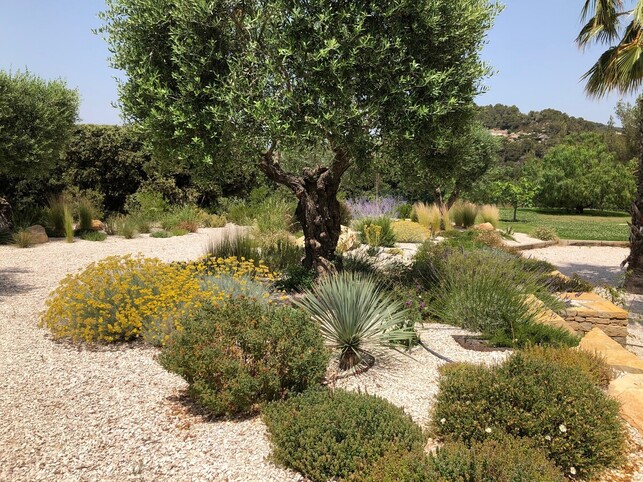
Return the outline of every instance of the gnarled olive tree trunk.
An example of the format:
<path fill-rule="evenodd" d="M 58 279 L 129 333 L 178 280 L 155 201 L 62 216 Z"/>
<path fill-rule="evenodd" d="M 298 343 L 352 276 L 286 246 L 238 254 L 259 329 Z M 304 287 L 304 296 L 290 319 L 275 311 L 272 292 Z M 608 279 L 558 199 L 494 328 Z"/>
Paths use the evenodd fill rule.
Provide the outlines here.
<path fill-rule="evenodd" d="M 293 175 L 286 172 L 281 168 L 273 147 L 263 155 L 259 167 L 269 178 L 290 188 L 295 194 L 298 199 L 298 205 L 295 213 L 303 229 L 305 241 L 305 255 L 302 265 L 321 274 L 335 271 L 334 261 L 335 257 L 335 252 L 341 231 L 340 214 L 340 207 L 337 198 L 341 177 L 350 165 L 350 159 L 340 150 L 334 150 L 335 155 L 332 164 L 328 167 L 304 168 L 302 175 Z"/>
<path fill-rule="evenodd" d="M 630 227 L 630 253 L 627 259 L 623 261 L 622 265 L 628 265 L 628 271 L 626 281 L 626 287 L 628 291 L 639 294 L 643 293 L 643 96 L 638 99 L 639 109 L 639 160 L 637 174 L 637 190 L 636 197 L 632 206 L 632 215 Z"/>

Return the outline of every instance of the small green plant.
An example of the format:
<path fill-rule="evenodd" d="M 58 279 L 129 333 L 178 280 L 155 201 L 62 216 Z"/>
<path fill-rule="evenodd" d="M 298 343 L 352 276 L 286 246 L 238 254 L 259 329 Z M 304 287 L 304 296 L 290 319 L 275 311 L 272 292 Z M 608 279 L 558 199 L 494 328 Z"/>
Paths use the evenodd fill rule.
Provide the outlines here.
<path fill-rule="evenodd" d="M 187 230 L 189 229 L 184 229 L 179 227 L 175 227 L 170 230 L 170 232 L 172 235 L 173 236 L 183 236 L 188 234 L 192 231 Z"/>
<path fill-rule="evenodd" d="M 340 390 L 329 391 L 316 389 L 304 392 L 285 401 L 270 404 L 263 410 L 262 417 L 268 429 L 274 460 L 300 473 L 313 482 L 325 482 L 329 480 L 344 480 L 352 474 L 371 465 L 388 451 L 396 448 L 401 451 L 421 451 L 425 441 L 422 431 L 402 409 L 379 397 Z"/>
<path fill-rule="evenodd" d="M 284 235 L 280 236 L 276 236 L 269 240 L 264 239 L 263 244 L 260 249 L 261 257 L 265 264 L 273 270 L 279 271 L 289 268 L 295 268 L 300 266 L 305 255 L 303 247 L 297 246 L 288 233 L 283 233 Z"/>
<path fill-rule="evenodd" d="M 169 238 L 173 236 L 170 232 L 163 230 L 157 230 L 159 231 L 155 231 L 150 234 L 150 237 L 155 238 Z"/>
<path fill-rule="evenodd" d="M 283 290 L 289 292 L 300 292 L 312 289 L 317 275 L 316 271 L 307 268 L 300 264 L 298 265 L 292 265 L 285 268 L 280 279 L 277 280 L 274 285 L 277 290 Z"/>
<path fill-rule="evenodd" d="M 78 208 L 79 220 L 78 229 L 81 231 L 88 231 L 92 230 L 92 222 L 95 216 L 96 209 L 91 200 L 85 197 L 83 197 L 78 200 Z"/>
<path fill-rule="evenodd" d="M 538 239 L 545 241 L 558 241 L 559 238 L 555 229 L 551 227 L 542 226 L 535 228 L 532 232 L 532 236 Z"/>
<path fill-rule="evenodd" d="M 545 452 L 550 459 L 568 475 L 587 479 L 603 469 L 617 465 L 621 460 L 625 449 L 626 433 L 619 411 L 619 403 L 611 398 L 591 379 L 577 369 L 575 363 L 560 362 L 559 357 L 533 355 L 516 352 L 500 366 L 489 367 L 466 364 L 451 364 L 442 368 L 439 390 L 433 412 L 433 433 L 439 437 L 458 440 L 469 444 L 495 437 L 504 433 L 528 438 Z M 568 359 L 566 354 L 560 359 Z"/>
<path fill-rule="evenodd" d="M 123 217 L 122 222 L 117 227 L 117 234 L 121 235 L 126 239 L 130 239 L 134 238 L 137 234 L 136 225 L 135 221 L 127 217 Z"/>
<path fill-rule="evenodd" d="M 261 403 L 282 398 L 320 383 L 324 376 L 328 360 L 328 354 L 319 333 L 302 312 L 286 307 L 273 308 L 254 301 L 239 299 L 233 299 L 220 306 L 208 302 L 199 310 L 190 314 L 182 321 L 183 329 L 174 333 L 161 352 L 160 361 L 165 368 L 181 376 L 188 382 L 191 395 L 215 415 L 226 415 L 256 412 Z"/>
<path fill-rule="evenodd" d="M 52 196 L 48 197 L 48 206 L 44 211 L 47 227 L 51 229 L 52 234 L 55 236 L 65 236 L 65 210 L 70 209 L 67 200 L 61 195 L 57 196 Z"/>
<path fill-rule="evenodd" d="M 96 231 L 87 231 L 81 234 L 81 239 L 88 241 L 105 241 L 107 237 L 107 234 L 102 232 Z"/>
<path fill-rule="evenodd" d="M 225 227 L 227 223 L 227 220 L 225 216 L 218 215 L 214 214 L 209 214 L 203 211 L 201 218 L 201 223 L 203 227 L 208 228 L 212 228 Z"/>
<path fill-rule="evenodd" d="M 187 204 L 171 209 L 161 220 L 161 225 L 164 230 L 170 230 L 177 228 L 191 232 L 196 232 L 201 224 L 203 212 L 194 205 Z"/>
<path fill-rule="evenodd" d="M 359 234 L 360 238 L 360 242 L 365 243 L 372 247 L 394 247 L 396 240 L 395 235 L 390 218 L 386 217 L 381 217 L 377 218 L 362 218 L 355 223 L 354 228 Z"/>
<path fill-rule="evenodd" d="M 71 243 L 74 241 L 74 236 L 73 215 L 71 207 L 69 205 L 65 205 L 63 212 L 64 230 L 66 242 Z"/>
<path fill-rule="evenodd" d="M 397 214 L 399 219 L 401 220 L 410 219 L 413 208 L 412 204 L 407 203 L 403 203 L 398 205 L 397 210 Z"/>
<path fill-rule="evenodd" d="M 169 210 L 169 205 L 161 193 L 150 191 L 138 191 L 128 197 L 125 206 L 125 210 L 132 215 L 139 216 L 149 221 L 155 221 L 161 219 L 165 213 Z"/>
<path fill-rule="evenodd" d="M 383 348 L 397 348 L 401 344 L 415 339 L 415 331 L 407 326 L 408 313 L 402 304 L 391 298 L 373 278 L 344 272 L 334 276 L 328 276 L 320 280 L 312 290 L 305 293 L 304 297 L 294 303 L 307 312 L 318 325 L 324 338 L 329 346 L 339 351 L 339 366 L 341 370 L 352 370 L 369 366 L 374 362 L 375 356 Z"/>
<path fill-rule="evenodd" d="M 498 229 L 500 222 L 500 212 L 496 205 L 487 205 L 480 206 L 478 214 L 482 222 L 491 224 L 494 228 Z"/>
<path fill-rule="evenodd" d="M 31 234 L 27 229 L 21 229 L 17 231 L 12 235 L 13 244 L 20 248 L 27 248 L 33 246 L 33 240 Z"/>

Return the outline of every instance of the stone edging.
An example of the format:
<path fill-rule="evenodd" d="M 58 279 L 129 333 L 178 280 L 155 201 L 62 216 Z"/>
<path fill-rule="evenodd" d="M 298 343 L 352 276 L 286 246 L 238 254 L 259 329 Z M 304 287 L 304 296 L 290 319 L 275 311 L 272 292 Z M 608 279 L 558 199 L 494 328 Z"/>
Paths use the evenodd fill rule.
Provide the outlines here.
<path fill-rule="evenodd" d="M 597 247 L 618 247 L 629 248 L 629 241 L 612 241 L 590 240 L 552 240 L 548 241 L 545 241 L 521 245 L 511 246 L 518 250 L 528 250 L 541 248 L 558 245 L 563 246 L 574 246 Z"/>

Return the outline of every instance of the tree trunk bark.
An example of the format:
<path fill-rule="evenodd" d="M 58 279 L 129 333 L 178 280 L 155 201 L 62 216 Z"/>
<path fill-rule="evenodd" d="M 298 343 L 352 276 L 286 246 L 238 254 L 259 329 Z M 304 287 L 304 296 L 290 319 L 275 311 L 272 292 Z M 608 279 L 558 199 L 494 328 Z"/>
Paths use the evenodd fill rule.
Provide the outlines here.
<path fill-rule="evenodd" d="M 622 265 L 627 265 L 627 273 L 625 285 L 628 291 L 639 294 L 643 293 L 643 184 L 643 97 L 639 97 L 639 161 L 637 175 L 637 190 L 636 197 L 632 205 L 632 216 L 630 226 L 630 253 L 627 259 L 623 261 Z"/>
<path fill-rule="evenodd" d="M 513 222 L 517 222 L 517 212 L 518 206 L 519 205 L 515 204 L 513 206 Z"/>
<path fill-rule="evenodd" d="M 305 254 L 303 265 L 321 275 L 336 271 L 334 263 L 335 252 L 341 231 L 340 214 L 340 206 L 337 198 L 341 177 L 350 165 L 350 159 L 344 151 L 338 148 L 329 140 L 334 153 L 334 159 L 329 167 L 304 168 L 302 176 L 295 176 L 284 171 L 279 164 L 278 157 L 274 151 L 276 143 L 261 157 L 259 167 L 270 179 L 286 186 L 292 190 L 298 199 L 298 205 L 295 213 L 303 229 Z"/>

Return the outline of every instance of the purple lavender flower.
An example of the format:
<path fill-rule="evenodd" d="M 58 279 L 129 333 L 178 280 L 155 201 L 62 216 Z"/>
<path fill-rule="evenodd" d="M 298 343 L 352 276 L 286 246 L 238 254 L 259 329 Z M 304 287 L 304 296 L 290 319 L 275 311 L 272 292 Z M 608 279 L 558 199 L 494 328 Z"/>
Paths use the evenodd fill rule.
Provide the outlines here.
<path fill-rule="evenodd" d="M 382 197 L 374 200 L 363 198 L 345 201 L 351 212 L 353 219 L 385 217 L 396 217 L 398 206 L 404 203 L 404 201 L 400 199 L 392 197 Z"/>

